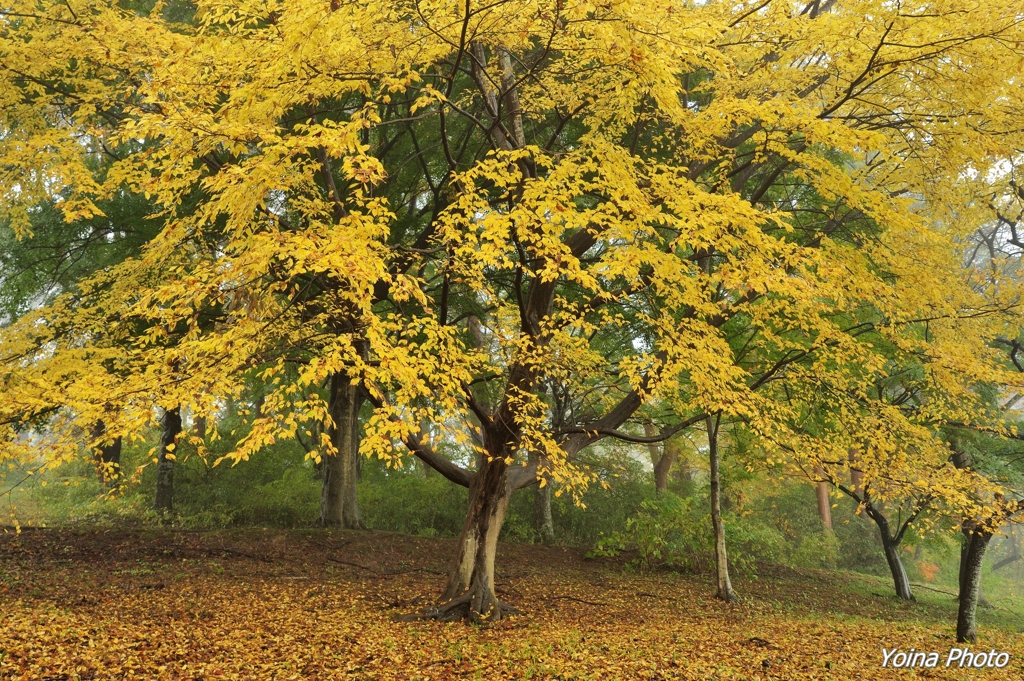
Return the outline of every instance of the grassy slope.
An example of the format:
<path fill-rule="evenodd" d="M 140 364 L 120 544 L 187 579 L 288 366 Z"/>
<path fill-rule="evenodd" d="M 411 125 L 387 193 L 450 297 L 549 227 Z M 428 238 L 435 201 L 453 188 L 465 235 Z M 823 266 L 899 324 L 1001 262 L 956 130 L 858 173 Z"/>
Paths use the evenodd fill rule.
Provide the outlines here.
<path fill-rule="evenodd" d="M 881 647 L 947 652 L 951 646 L 955 603 L 948 595 L 918 589 L 918 603 L 898 603 L 886 581 L 849 573 L 779 569 L 736 582 L 743 602 L 730 606 L 714 600 L 707 577 L 628 574 L 618 563 L 584 560 L 577 551 L 528 545 L 503 545 L 499 560 L 499 595 L 527 613 L 489 627 L 392 621 L 392 617 L 428 604 L 444 583 L 443 571 L 454 549 L 453 542 L 378 533 L 236 531 L 216 533 L 33 530 L 0 536 L 0 679 L 151 679 L 462 679 L 751 679 L 1024 678 L 1024 644 L 1013 630 L 1018 624 L 1006 610 L 982 611 L 980 649 L 1006 650 L 1014 656 L 1008 669 L 895 671 L 881 669 Z"/>

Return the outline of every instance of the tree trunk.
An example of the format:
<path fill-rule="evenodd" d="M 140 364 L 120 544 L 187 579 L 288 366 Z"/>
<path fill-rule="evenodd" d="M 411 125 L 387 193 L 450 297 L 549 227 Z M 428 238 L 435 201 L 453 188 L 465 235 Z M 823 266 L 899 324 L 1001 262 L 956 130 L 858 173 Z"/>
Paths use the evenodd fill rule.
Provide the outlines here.
<path fill-rule="evenodd" d="M 899 545 L 883 539 L 883 547 L 888 565 L 894 580 L 895 591 L 898 597 L 904 600 L 913 600 L 913 596 L 910 588 L 909 580 L 898 552 Z"/>
<path fill-rule="evenodd" d="M 831 506 L 829 494 L 829 483 L 822 481 L 817 483 L 816 488 L 817 501 L 819 516 L 825 528 L 832 529 Z M 820 478 L 824 477 L 825 473 L 821 467 L 815 468 L 815 474 Z"/>
<path fill-rule="evenodd" d="M 725 530 L 721 515 L 721 489 L 719 471 L 718 436 L 718 429 L 720 421 L 720 415 L 706 418 L 709 446 L 711 511 L 715 540 L 716 570 L 716 596 L 721 599 L 730 602 L 738 599 L 732 588 L 728 570 Z"/>
<path fill-rule="evenodd" d="M 966 545 L 965 558 L 962 562 L 962 568 L 957 625 L 957 642 L 975 643 L 977 636 L 976 627 L 976 611 L 981 595 L 981 572 L 983 556 L 991 538 L 992 534 L 983 528 L 975 526 L 968 534 L 969 540 Z"/>
<path fill-rule="evenodd" d="M 865 508 L 869 517 L 874 520 L 879 530 L 884 552 L 894 583 L 896 595 L 903 600 L 914 600 L 907 575 L 898 551 L 900 543 L 893 536 L 887 519 L 869 503 Z"/>
<path fill-rule="evenodd" d="M 179 406 L 174 408 L 166 410 L 163 421 L 161 440 L 158 456 L 156 485 L 153 509 L 164 512 L 172 511 L 173 482 L 173 475 L 177 441 L 182 429 L 182 423 Z"/>
<path fill-rule="evenodd" d="M 100 483 L 108 487 L 115 486 L 120 476 L 120 463 L 122 448 L 122 438 L 118 435 L 108 443 L 102 444 L 95 449 L 95 460 Z M 102 421 L 97 421 L 94 431 L 94 436 L 98 438 L 102 437 L 106 431 L 106 424 Z"/>
<path fill-rule="evenodd" d="M 967 572 L 967 565 L 969 552 L 969 548 L 971 540 L 971 531 L 966 527 L 966 523 L 962 523 L 962 536 L 958 577 L 958 600 L 965 592 L 965 579 Z"/>
<path fill-rule="evenodd" d="M 334 425 L 329 432 L 331 442 L 336 451 L 334 455 L 324 455 L 322 463 L 322 480 L 319 525 L 349 529 L 363 529 L 357 496 L 359 432 L 358 414 L 361 403 L 361 394 L 358 386 L 353 384 L 346 374 L 335 373 L 330 380 L 329 408 Z"/>
<path fill-rule="evenodd" d="M 660 444 L 650 442 L 648 446 L 652 462 L 656 491 L 660 493 L 667 490 L 669 473 L 678 456 L 678 448 L 673 446 L 669 440 Z M 648 437 L 656 435 L 658 430 L 650 423 L 644 425 L 645 433 Z"/>
<path fill-rule="evenodd" d="M 201 440 L 206 440 L 207 422 L 207 418 L 204 416 L 198 416 L 194 418 L 193 428 L 193 432 L 195 436 Z"/>
<path fill-rule="evenodd" d="M 543 487 L 538 485 L 534 489 L 534 501 L 535 519 L 536 527 L 543 543 L 549 545 L 553 544 L 555 540 L 552 514 L 551 509 L 551 497 L 552 485 L 550 479 L 546 479 Z"/>
<path fill-rule="evenodd" d="M 514 608 L 498 600 L 495 592 L 494 571 L 497 543 L 511 494 L 507 466 L 502 455 L 482 459 L 469 488 L 469 507 L 459 541 L 457 560 L 451 571 L 447 585 L 437 605 L 406 619 L 434 619 L 445 621 L 468 619 L 472 621 L 496 621 L 505 615 L 519 613 Z"/>
<path fill-rule="evenodd" d="M 654 473 L 656 492 L 662 492 L 667 490 L 669 473 L 675 461 L 676 453 L 669 443 L 665 443 L 662 456 L 658 461 L 654 468 Z"/>

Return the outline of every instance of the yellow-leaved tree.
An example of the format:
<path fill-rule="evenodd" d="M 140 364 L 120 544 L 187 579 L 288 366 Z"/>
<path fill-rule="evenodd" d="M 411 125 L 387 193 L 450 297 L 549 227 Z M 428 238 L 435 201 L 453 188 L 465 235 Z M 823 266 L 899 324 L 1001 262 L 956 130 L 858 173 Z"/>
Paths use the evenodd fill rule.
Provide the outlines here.
<path fill-rule="evenodd" d="M 513 609 L 494 595 L 495 548 L 511 493 L 553 480 L 578 490 L 591 479 L 576 455 L 604 437 L 654 443 L 688 426 L 725 417 L 745 420 L 777 449 L 826 460 L 793 447 L 806 433 L 798 417 L 818 380 L 854 400 L 884 368 L 886 348 L 864 340 L 863 324 L 906 352 L 927 353 L 938 396 L 923 413 L 880 429 L 864 404 L 832 421 L 854 431 L 824 440 L 890 453 L 912 431 L 924 443 L 944 421 L 961 417 L 973 383 L 994 376 L 993 357 L 978 351 L 996 324 L 937 321 L 997 318 L 1018 304 L 1006 285 L 966 291 L 958 271 L 960 241 L 985 218 L 978 202 L 1006 179 L 1003 165 L 1021 150 L 1019 70 L 1024 37 L 1015 3 L 1001 0 L 964 11 L 961 2 L 655 2 L 320 0 L 199 1 L 189 17 L 162 3 L 137 13 L 114 4 L 9 0 L 0 18 L 0 183 L 6 219 L 20 225 L 38 199 L 64 188 L 66 219 L 93 215 L 99 198 L 124 189 L 148 196 L 167 225 L 141 256 L 110 269 L 2 332 L 1 459 L 31 452 L 51 466 L 78 455 L 85 426 L 104 418 L 106 436 L 138 437 L 158 407 L 216 418 L 218 399 L 237 392 L 247 372 L 258 371 L 270 390 L 250 432 L 231 456 L 238 461 L 317 422 L 341 431 L 364 396 L 373 406 L 360 450 L 395 462 L 404 447 L 471 494 L 450 581 L 436 604 L 417 617 L 497 619 Z M 674 416 L 652 435 L 636 435 L 642 405 L 669 404 Z M 432 447 L 424 423 L 468 452 L 463 461 L 448 460 Z M 322 454 L 336 456 L 356 439 L 352 428 L 322 443 Z M 788 383 L 805 387 L 794 404 L 769 387 Z M 166 431 L 159 455 L 172 458 L 177 436 Z M 112 157 L 98 174 L 95 155 Z"/>

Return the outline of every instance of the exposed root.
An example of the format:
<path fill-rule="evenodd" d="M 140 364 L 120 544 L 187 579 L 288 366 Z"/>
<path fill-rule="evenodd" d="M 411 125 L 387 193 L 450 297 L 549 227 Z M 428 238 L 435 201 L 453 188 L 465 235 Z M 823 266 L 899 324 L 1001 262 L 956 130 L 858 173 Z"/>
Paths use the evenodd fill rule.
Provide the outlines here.
<path fill-rule="evenodd" d="M 447 622 L 458 621 L 467 621 L 477 623 L 494 623 L 507 616 L 522 614 L 520 610 L 499 600 L 491 590 L 480 587 L 472 587 L 461 595 L 449 600 L 419 611 L 398 617 L 398 621 L 420 621 L 427 620 Z"/>

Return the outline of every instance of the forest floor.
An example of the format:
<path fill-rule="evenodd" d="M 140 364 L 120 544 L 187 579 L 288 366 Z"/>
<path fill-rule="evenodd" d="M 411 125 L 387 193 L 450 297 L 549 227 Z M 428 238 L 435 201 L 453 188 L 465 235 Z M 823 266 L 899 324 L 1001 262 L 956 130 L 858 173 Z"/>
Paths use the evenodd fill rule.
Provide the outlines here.
<path fill-rule="evenodd" d="M 1024 678 L 1024 642 L 1007 616 L 982 611 L 980 642 L 972 649 L 1006 651 L 1012 658 L 1005 670 L 942 668 L 953 641 L 955 603 L 949 595 L 918 589 L 919 602 L 897 602 L 884 580 L 842 572 L 772 569 L 734 581 L 742 601 L 729 605 L 714 599 L 708 577 L 670 574 L 636 575 L 614 561 L 585 559 L 577 550 L 529 545 L 501 545 L 498 568 L 498 596 L 526 613 L 489 626 L 395 621 L 395 617 L 428 605 L 440 591 L 455 542 L 372 532 L 282 531 L 247 530 L 202 532 L 37 529 L 0 535 L 0 679 L 64 680 L 77 679 L 685 679 L 903 679 Z M 938 669 L 895 670 L 882 668 L 882 648 L 939 652 L 942 660 Z"/>

